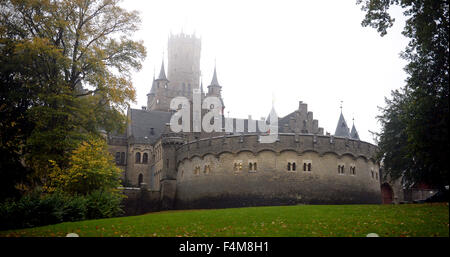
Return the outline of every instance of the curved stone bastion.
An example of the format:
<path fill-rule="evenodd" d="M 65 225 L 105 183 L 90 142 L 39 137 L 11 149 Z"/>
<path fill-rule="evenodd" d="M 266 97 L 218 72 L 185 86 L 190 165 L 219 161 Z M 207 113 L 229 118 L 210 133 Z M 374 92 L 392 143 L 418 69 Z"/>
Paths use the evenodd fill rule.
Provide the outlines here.
<path fill-rule="evenodd" d="M 369 143 L 351 139 L 328 136 L 320 136 L 305 134 L 280 134 L 277 142 L 269 144 L 258 143 L 258 135 L 229 135 L 204 139 L 186 143 L 176 149 L 177 165 L 175 205 L 175 209 L 235 207 L 263 205 L 316 204 L 377 204 L 381 202 L 379 167 L 375 160 L 377 147 Z"/>

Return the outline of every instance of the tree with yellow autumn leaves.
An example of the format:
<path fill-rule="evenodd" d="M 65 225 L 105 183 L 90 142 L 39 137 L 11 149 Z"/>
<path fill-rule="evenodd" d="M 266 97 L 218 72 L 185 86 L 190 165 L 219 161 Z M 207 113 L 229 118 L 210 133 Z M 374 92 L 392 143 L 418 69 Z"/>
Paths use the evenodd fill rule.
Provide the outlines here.
<path fill-rule="evenodd" d="M 140 69 L 146 53 L 143 43 L 132 39 L 132 34 L 138 29 L 140 18 L 137 12 L 130 12 L 121 7 L 119 0 L 0 0 L 0 159 L 0 180 L 1 185 L 0 200 L 15 195 L 19 184 L 22 191 L 44 186 L 51 191 L 57 187 L 75 193 L 86 193 L 100 184 L 99 180 L 115 178 L 118 170 L 111 166 L 110 157 L 105 145 L 99 143 L 101 130 L 108 132 L 123 130 L 126 122 L 124 112 L 129 102 L 135 100 L 135 90 L 131 81 L 131 71 Z M 117 186 L 117 182 L 111 182 L 111 187 Z"/>
<path fill-rule="evenodd" d="M 87 141 L 83 141 L 72 153 L 69 159 L 69 163 L 67 168 L 61 169 L 54 161 L 50 161 L 52 165 L 44 189 L 48 192 L 60 191 L 66 193 L 74 195 L 80 195 L 89 194 L 98 190 L 105 191 L 109 193 L 118 193 L 117 189 L 120 185 L 121 170 L 115 164 L 113 158 L 106 149 L 106 144 L 104 140 L 100 138 L 92 138 Z"/>

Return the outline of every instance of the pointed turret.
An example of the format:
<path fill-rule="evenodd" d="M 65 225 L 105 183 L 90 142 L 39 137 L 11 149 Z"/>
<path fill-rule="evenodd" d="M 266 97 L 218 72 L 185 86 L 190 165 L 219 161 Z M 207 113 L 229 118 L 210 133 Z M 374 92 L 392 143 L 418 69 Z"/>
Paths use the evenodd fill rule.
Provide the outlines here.
<path fill-rule="evenodd" d="M 157 87 L 155 77 L 155 73 L 153 76 L 153 80 L 150 92 L 151 93 L 147 94 L 147 110 L 151 110 L 150 109 L 153 104 L 155 98 L 156 88 Z"/>
<path fill-rule="evenodd" d="M 207 95 L 212 96 L 216 96 L 220 97 L 221 95 L 221 87 L 218 82 L 216 68 L 216 66 L 215 66 L 213 75 L 211 83 L 208 87 L 208 91 Z"/>
<path fill-rule="evenodd" d="M 344 117 L 341 111 L 340 117 L 336 128 L 336 130 L 334 136 L 341 137 L 350 137 L 349 129 L 346 122 Z"/>
<path fill-rule="evenodd" d="M 156 89 L 156 83 L 155 74 L 153 74 L 153 79 L 151 88 L 150 93 L 151 94 L 155 94 L 156 91 L 155 87 Z"/>
<path fill-rule="evenodd" d="M 357 131 L 354 123 L 354 119 L 353 118 L 353 123 L 352 128 L 350 133 L 350 137 L 353 139 L 360 140 L 359 135 Z"/>
<path fill-rule="evenodd" d="M 217 79 L 216 66 L 214 69 L 214 72 L 212 80 L 210 85 L 213 86 L 220 86 Z"/>
<path fill-rule="evenodd" d="M 163 59 L 162 63 L 159 76 L 158 79 L 159 80 L 163 80 L 168 81 L 166 75 L 164 67 L 164 61 Z"/>

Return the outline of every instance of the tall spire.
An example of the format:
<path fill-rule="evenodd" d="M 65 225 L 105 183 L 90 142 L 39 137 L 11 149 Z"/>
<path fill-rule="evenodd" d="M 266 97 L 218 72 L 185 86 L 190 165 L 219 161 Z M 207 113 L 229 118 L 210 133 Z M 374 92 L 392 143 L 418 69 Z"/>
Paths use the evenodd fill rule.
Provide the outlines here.
<path fill-rule="evenodd" d="M 167 78 L 165 72 L 164 65 L 164 61 L 163 59 L 162 63 L 159 76 L 158 79 L 159 80 L 167 80 Z"/>
<path fill-rule="evenodd" d="M 218 82 L 217 78 L 216 65 L 215 65 L 213 77 L 210 85 L 215 86 L 220 86 L 220 84 Z"/>

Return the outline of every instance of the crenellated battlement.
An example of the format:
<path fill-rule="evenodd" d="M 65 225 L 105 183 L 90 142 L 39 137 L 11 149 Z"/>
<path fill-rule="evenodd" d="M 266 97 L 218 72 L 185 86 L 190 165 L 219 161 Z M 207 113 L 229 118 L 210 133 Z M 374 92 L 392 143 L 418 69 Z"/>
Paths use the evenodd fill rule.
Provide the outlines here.
<path fill-rule="evenodd" d="M 206 155 L 211 154 L 218 156 L 222 153 L 227 152 L 235 154 L 245 151 L 251 152 L 255 155 L 260 152 L 265 151 L 271 151 L 278 154 L 285 151 L 293 151 L 300 155 L 306 152 L 315 152 L 321 155 L 332 153 L 338 156 L 351 155 L 354 159 L 361 157 L 367 160 L 371 159 L 374 163 L 377 147 L 369 143 L 357 140 L 330 136 L 303 134 L 284 133 L 280 133 L 277 142 L 270 144 L 265 144 L 259 143 L 259 135 L 227 135 L 201 139 L 185 143 L 177 149 L 177 157 L 178 161 L 192 158 L 196 156 L 202 157 Z"/>

